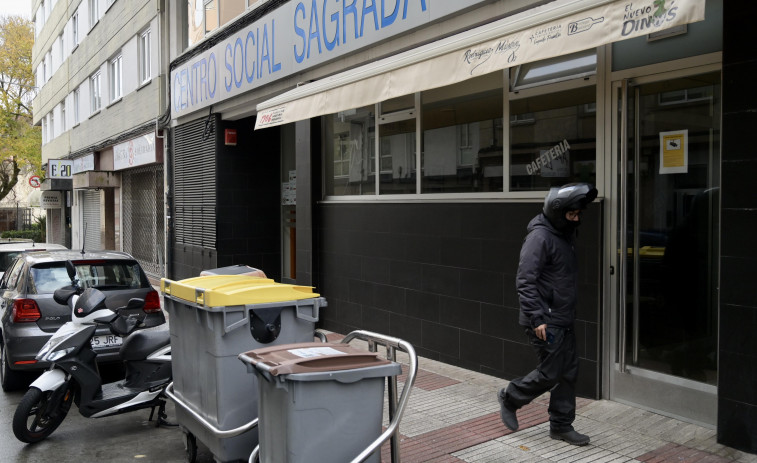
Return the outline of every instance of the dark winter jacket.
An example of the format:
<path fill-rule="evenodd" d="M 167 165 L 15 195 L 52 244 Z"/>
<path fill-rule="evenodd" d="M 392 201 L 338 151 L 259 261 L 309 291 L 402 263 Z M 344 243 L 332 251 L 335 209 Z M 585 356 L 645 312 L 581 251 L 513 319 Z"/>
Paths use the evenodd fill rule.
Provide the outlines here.
<path fill-rule="evenodd" d="M 541 213 L 529 222 L 528 231 L 521 250 L 519 265 L 516 278 L 516 286 L 520 303 L 520 311 L 519 324 L 535 328 L 545 323 L 552 326 L 572 327 L 574 322 L 577 292 L 577 260 L 573 245 L 573 231 L 567 236 L 553 227 L 545 215 Z"/>

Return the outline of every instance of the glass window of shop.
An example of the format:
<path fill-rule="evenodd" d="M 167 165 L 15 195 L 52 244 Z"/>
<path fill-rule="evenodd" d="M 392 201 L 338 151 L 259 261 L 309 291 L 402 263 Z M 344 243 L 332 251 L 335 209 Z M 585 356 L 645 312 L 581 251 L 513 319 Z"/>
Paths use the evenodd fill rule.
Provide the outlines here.
<path fill-rule="evenodd" d="M 380 103 L 380 116 L 378 120 L 379 137 L 378 156 L 377 160 L 379 171 L 379 194 L 414 194 L 416 190 L 416 106 L 415 95 L 407 95 Z"/>
<path fill-rule="evenodd" d="M 518 94 L 510 97 L 510 122 L 509 191 L 541 191 L 570 182 L 585 182 L 596 183 L 596 87 L 588 86 L 517 98 Z"/>
<path fill-rule="evenodd" d="M 422 168 L 421 193 L 430 193 L 503 192 L 503 101 L 502 72 L 497 72 L 438 89 L 422 92 Z"/>
<path fill-rule="evenodd" d="M 334 197 L 355 195 L 458 194 L 480 194 L 504 197 L 522 195 L 526 192 L 545 191 L 554 186 L 577 181 L 596 183 L 596 86 L 595 81 L 596 57 L 592 51 L 489 74 L 451 85 L 397 98 L 366 107 L 324 116 L 325 144 L 325 195 Z M 506 133 L 503 121 L 510 121 Z"/>
<path fill-rule="evenodd" d="M 364 195 L 372 195 L 376 193 L 375 158 L 375 106 L 370 106 L 344 111 L 324 117 L 325 130 L 327 134 L 325 148 L 325 159 L 329 160 L 325 163 L 325 192 L 327 196 Z"/>

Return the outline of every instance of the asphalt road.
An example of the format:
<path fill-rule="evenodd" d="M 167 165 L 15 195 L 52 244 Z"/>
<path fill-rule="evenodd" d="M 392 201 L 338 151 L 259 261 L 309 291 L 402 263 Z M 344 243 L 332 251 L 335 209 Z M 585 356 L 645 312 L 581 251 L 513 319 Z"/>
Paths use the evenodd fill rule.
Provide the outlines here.
<path fill-rule="evenodd" d="M 0 391 L 0 462 L 29 463 L 73 463 L 170 462 L 186 462 L 183 434 L 178 427 L 155 427 L 155 422 L 148 421 L 150 410 L 141 410 L 116 416 L 93 419 L 82 417 L 74 404 L 59 428 L 45 440 L 36 444 L 26 445 L 17 440 L 12 431 L 12 420 L 16 407 L 26 391 L 8 392 Z M 197 463 L 213 463 L 212 454 L 199 442 Z M 175 423 L 174 404 L 168 399 L 167 410 L 168 420 Z"/>

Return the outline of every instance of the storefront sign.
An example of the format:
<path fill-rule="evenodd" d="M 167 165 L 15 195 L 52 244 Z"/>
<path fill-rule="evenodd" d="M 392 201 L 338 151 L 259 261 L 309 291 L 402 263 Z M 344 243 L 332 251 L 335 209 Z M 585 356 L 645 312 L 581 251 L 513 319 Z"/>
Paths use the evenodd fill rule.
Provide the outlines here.
<path fill-rule="evenodd" d="M 40 207 L 43 209 L 58 209 L 63 207 L 63 197 L 61 191 L 42 191 L 40 198 Z"/>
<path fill-rule="evenodd" d="M 73 159 L 73 173 L 76 174 L 82 172 L 93 170 L 95 169 L 94 153 L 89 153 L 89 154 Z"/>
<path fill-rule="evenodd" d="M 118 170 L 125 169 L 156 162 L 157 160 L 154 135 L 145 135 L 114 146 L 113 150 L 114 154 L 114 170 Z"/>
<path fill-rule="evenodd" d="M 262 85 L 305 70 L 318 64 L 357 50 L 489 0 L 446 1 L 430 0 L 373 0 L 369 2 L 358 0 L 303 0 L 288 2 L 254 23 L 250 24 L 206 51 L 175 67 L 171 73 L 172 114 L 175 118 L 219 102 Z"/>
<path fill-rule="evenodd" d="M 602 2 L 598 0 L 558 0 L 534 9 L 428 45 L 345 72 L 291 91 L 258 105 L 257 129 L 296 121 L 368 105 L 432 88 L 447 86 L 472 78 L 526 63 L 564 55 L 698 21 L 704 20 L 705 0 L 623 0 Z M 480 42 L 478 37 L 487 35 L 494 38 Z"/>
<path fill-rule="evenodd" d="M 48 167 L 47 178 L 52 179 L 71 179 L 73 174 L 73 160 L 50 159 L 48 162 Z"/>

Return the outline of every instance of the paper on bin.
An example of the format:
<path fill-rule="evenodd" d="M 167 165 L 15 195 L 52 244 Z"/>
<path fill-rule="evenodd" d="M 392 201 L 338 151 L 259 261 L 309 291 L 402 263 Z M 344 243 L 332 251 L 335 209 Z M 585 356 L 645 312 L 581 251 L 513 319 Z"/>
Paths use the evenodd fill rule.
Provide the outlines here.
<path fill-rule="evenodd" d="M 287 351 L 294 355 L 303 358 L 307 358 L 318 357 L 328 355 L 347 355 L 347 353 L 335 349 L 330 347 L 316 347 L 314 348 L 306 348 L 292 349 Z"/>

